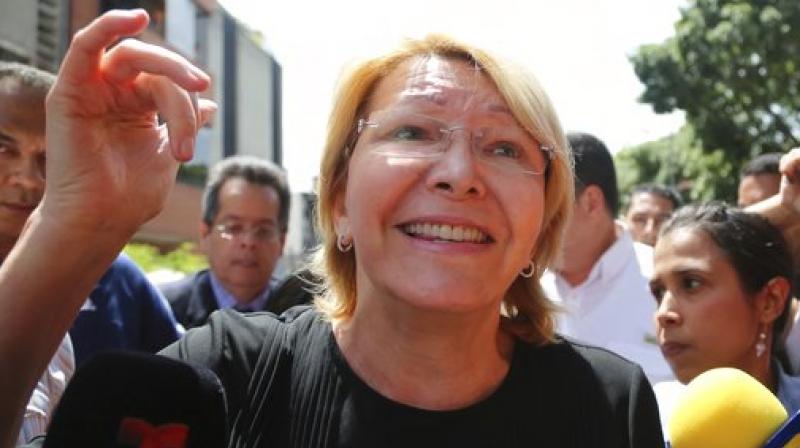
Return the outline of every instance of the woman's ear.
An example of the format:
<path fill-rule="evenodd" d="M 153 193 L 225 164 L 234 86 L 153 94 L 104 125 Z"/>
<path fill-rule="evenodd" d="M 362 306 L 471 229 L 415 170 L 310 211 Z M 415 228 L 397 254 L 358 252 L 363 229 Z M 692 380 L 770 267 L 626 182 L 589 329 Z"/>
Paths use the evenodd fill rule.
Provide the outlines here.
<path fill-rule="evenodd" d="M 350 230 L 349 219 L 344 215 L 341 216 L 337 217 L 334 224 L 337 237 L 338 236 L 345 236 L 350 237 Z"/>
<path fill-rule="evenodd" d="M 769 324 L 773 323 L 784 311 L 787 300 L 791 300 L 788 296 L 790 288 L 790 283 L 785 277 L 775 277 L 768 282 L 762 289 L 757 300 L 757 310 L 760 315 L 760 319 L 762 323 Z"/>
<path fill-rule="evenodd" d="M 349 235 L 350 230 L 349 225 L 349 220 L 345 203 L 344 192 L 340 192 L 336 197 L 333 206 L 333 224 L 336 235 Z"/>

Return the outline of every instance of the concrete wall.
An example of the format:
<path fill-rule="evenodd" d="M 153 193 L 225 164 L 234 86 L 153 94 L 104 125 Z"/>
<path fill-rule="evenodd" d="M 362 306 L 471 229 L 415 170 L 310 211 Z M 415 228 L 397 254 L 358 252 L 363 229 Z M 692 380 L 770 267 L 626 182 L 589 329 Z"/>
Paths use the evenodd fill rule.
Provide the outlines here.
<path fill-rule="evenodd" d="M 194 3 L 190 0 L 168 0 L 166 3 L 166 40 L 170 42 L 172 46 L 178 50 L 185 56 L 190 59 L 194 59 L 196 50 L 196 21 L 197 9 Z"/>
<path fill-rule="evenodd" d="M 206 24 L 205 31 L 207 40 L 205 57 L 208 71 L 212 78 L 214 91 L 213 99 L 217 103 L 218 109 L 214 117 L 208 138 L 210 149 L 206 162 L 209 167 L 216 163 L 222 158 L 223 150 L 223 133 L 222 118 L 225 112 L 225 107 L 222 97 L 225 74 L 223 62 L 223 13 L 218 9 L 206 18 Z"/>
<path fill-rule="evenodd" d="M 0 5 L 0 48 L 23 58 L 28 63 L 32 62 L 35 57 L 37 36 L 35 32 L 37 24 L 37 2 L 29 0 L 1 0 Z"/>
<path fill-rule="evenodd" d="M 185 241 L 197 241 L 199 237 L 199 224 L 202 216 L 201 211 L 202 188 L 182 183 L 176 183 L 168 198 L 167 203 L 163 211 L 153 219 L 142 226 L 133 239 L 139 241 L 145 241 L 169 248 Z"/>
<path fill-rule="evenodd" d="M 275 161 L 273 145 L 273 121 L 274 115 L 272 109 L 273 98 L 272 87 L 272 58 L 252 38 L 247 30 L 240 28 L 237 43 L 238 80 L 237 85 L 237 124 L 238 144 L 237 153 L 251 155 Z"/>

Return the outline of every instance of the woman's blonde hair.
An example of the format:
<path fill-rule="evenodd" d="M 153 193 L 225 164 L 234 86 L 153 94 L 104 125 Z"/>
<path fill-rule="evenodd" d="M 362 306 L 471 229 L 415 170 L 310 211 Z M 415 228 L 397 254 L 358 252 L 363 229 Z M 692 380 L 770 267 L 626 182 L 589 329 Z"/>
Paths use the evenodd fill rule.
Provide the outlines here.
<path fill-rule="evenodd" d="M 539 284 L 539 277 L 557 256 L 563 231 L 571 211 L 574 192 L 571 158 L 567 142 L 553 107 L 536 79 L 524 69 L 501 60 L 483 51 L 441 35 L 431 35 L 425 38 L 408 40 L 397 50 L 357 65 L 340 81 L 329 120 L 327 137 L 320 169 L 316 218 L 322 242 L 314 255 L 311 268 L 322 280 L 316 306 L 330 319 L 339 320 L 351 317 L 356 307 L 356 263 L 354 251 L 342 252 L 337 249 L 337 237 L 334 220 L 334 207 L 346 188 L 349 162 L 357 121 L 377 84 L 403 62 L 413 58 L 434 56 L 466 61 L 480 69 L 494 83 L 518 122 L 538 141 L 553 148 L 553 156 L 546 175 L 544 212 L 542 226 L 532 259 L 536 274 L 530 278 L 518 277 L 506 293 L 503 302 L 503 325 L 520 338 L 538 344 L 552 340 L 554 306 L 545 296 Z"/>

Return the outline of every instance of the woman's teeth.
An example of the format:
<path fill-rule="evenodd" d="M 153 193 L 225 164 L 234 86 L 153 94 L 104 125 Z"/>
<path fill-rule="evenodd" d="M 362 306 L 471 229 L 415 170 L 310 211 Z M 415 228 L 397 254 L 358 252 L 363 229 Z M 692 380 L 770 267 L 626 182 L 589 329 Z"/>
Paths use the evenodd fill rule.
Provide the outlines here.
<path fill-rule="evenodd" d="M 404 224 L 403 229 L 407 234 L 422 237 L 428 239 L 434 239 L 458 242 L 464 242 L 483 243 L 487 242 L 488 238 L 486 234 L 475 228 L 457 225 L 421 223 Z"/>

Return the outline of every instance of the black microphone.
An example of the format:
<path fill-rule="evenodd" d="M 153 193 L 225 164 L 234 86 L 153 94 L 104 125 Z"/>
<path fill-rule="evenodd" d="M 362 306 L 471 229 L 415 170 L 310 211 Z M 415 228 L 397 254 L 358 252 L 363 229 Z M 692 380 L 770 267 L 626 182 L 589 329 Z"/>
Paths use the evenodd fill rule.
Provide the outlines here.
<path fill-rule="evenodd" d="M 71 380 L 53 416 L 43 448 L 103 447 L 136 448 L 223 448 L 227 439 L 226 405 L 223 387 L 215 374 L 206 368 L 151 354 L 119 351 L 100 353 L 85 363 Z"/>

